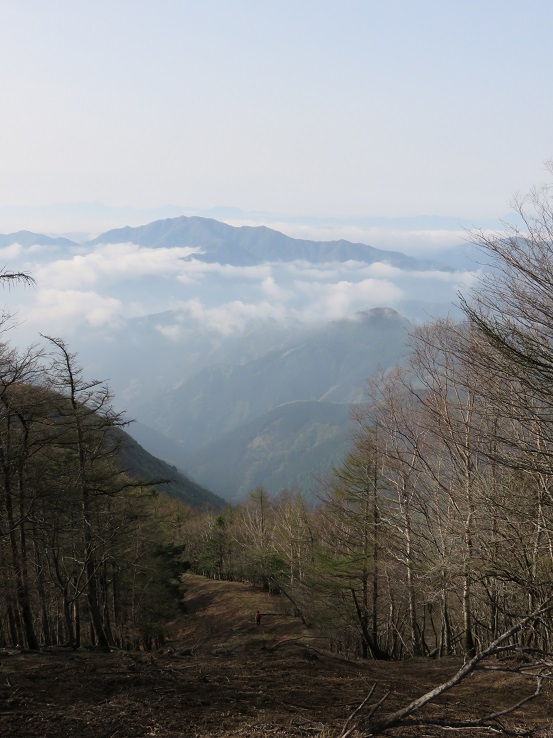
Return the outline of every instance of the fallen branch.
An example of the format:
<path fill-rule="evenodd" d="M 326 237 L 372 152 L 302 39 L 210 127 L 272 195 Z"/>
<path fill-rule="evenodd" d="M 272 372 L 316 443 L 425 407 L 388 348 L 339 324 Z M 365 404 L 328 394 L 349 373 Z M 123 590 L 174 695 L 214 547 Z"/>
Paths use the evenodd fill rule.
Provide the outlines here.
<path fill-rule="evenodd" d="M 377 710 L 383 703 L 389 693 L 370 709 L 370 713 L 350 728 L 343 731 L 339 738 L 347 738 L 354 729 L 362 729 L 364 738 L 380 735 L 387 730 L 401 726 L 430 724 L 445 728 L 485 728 L 509 735 L 528 736 L 528 731 L 520 732 L 510 731 L 499 722 L 499 718 L 511 713 L 540 694 L 543 679 L 543 675 L 537 675 L 538 684 L 534 693 L 506 709 L 475 721 L 468 721 L 464 723 L 457 721 L 433 721 L 410 718 L 425 706 L 460 683 L 475 670 L 484 659 L 505 650 L 504 643 L 521 630 L 528 623 L 553 608 L 553 597 L 550 597 L 538 608 L 502 634 L 486 648 L 463 665 L 452 677 L 395 712 L 373 719 Z M 364 702 L 348 717 L 347 726 L 361 710 L 375 690 L 374 685 Z"/>
<path fill-rule="evenodd" d="M 365 706 L 374 693 L 377 685 L 376 682 L 372 687 L 367 696 L 363 701 L 351 714 L 348 718 L 345 724 L 340 738 L 347 738 L 356 729 L 357 725 L 355 723 L 349 727 L 353 719 Z M 376 704 L 371 707 L 368 717 L 370 719 L 391 693 L 388 691 Z"/>
<path fill-rule="evenodd" d="M 533 734 L 535 730 L 534 728 L 523 730 L 512 730 L 503 725 L 499 719 L 514 712 L 521 707 L 533 700 L 541 694 L 543 682 L 541 677 L 536 678 L 537 683 L 535 691 L 532 694 L 528 695 L 509 707 L 478 719 L 463 721 L 455 721 L 439 719 L 419 719 L 407 720 L 402 723 L 402 726 L 434 726 L 441 727 L 445 729 L 460 729 L 479 728 L 494 731 L 509 736 L 516 736 L 520 738 Z"/>

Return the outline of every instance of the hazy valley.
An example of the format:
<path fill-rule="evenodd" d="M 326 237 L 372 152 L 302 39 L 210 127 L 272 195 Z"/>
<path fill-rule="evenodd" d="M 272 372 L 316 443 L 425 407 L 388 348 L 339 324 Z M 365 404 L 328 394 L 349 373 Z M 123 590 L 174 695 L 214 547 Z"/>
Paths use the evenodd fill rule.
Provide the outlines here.
<path fill-rule="evenodd" d="M 441 263 L 343 240 L 318 242 L 291 238 L 266 227 L 234 227 L 212 219 L 180 216 L 133 228 L 114 229 L 85 242 L 24 232 L 0 236 L 0 247 L 10 269 L 26 271 L 36 278 L 36 288 L 9 298 L 21 324 L 16 331 L 20 341 L 35 342 L 40 334 L 62 335 L 89 376 L 108 380 L 118 407 L 137 423 L 128 430 L 148 450 L 184 471 L 201 485 L 230 500 L 242 499 L 254 485 L 262 484 L 273 493 L 299 484 L 309 493 L 316 477 L 338 462 L 349 445 L 350 406 L 364 401 L 363 386 L 369 377 L 396 364 L 405 352 L 409 331 L 416 322 L 453 312 L 456 290 L 472 278 L 470 250 L 466 244 L 449 250 Z"/>

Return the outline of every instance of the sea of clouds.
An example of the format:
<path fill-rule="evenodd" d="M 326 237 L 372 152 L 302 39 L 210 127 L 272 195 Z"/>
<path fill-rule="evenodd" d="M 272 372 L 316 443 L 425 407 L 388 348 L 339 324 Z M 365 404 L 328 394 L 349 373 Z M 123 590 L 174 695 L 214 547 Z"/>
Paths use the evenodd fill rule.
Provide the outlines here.
<path fill-rule="evenodd" d="M 447 271 L 436 269 L 406 271 L 384 263 L 367 264 L 355 261 L 314 264 L 301 261 L 263 263 L 251 266 L 234 266 L 203 261 L 198 257 L 201 247 L 149 248 L 126 242 L 122 244 L 81 245 L 77 247 L 41 246 L 25 247 L 17 243 L 0 250 L 0 262 L 8 271 L 23 271 L 35 278 L 34 288 L 18 286 L 4 293 L 5 308 L 14 313 L 27 337 L 44 333 L 70 337 L 87 326 L 111 331 L 120 330 L 125 321 L 142 316 L 172 312 L 175 319 L 168 325 L 166 320 L 159 330 L 171 341 L 177 341 L 184 325 L 195 325 L 225 334 L 243 330 L 253 321 L 290 319 L 312 322 L 329 321 L 375 307 L 391 307 L 415 321 L 432 317 L 432 310 L 444 311 L 456 301 L 458 293 L 467 291 L 477 276 L 478 270 Z"/>

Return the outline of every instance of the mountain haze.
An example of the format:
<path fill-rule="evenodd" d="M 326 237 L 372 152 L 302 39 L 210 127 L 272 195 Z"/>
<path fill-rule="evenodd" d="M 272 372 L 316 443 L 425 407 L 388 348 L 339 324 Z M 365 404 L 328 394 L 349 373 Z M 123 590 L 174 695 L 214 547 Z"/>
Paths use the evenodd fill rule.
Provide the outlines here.
<path fill-rule="evenodd" d="M 175 468 L 148 452 L 132 437 L 127 433 L 119 430 L 117 434 L 121 437 L 120 450 L 118 456 L 119 463 L 122 469 L 133 478 L 145 482 L 146 486 L 150 486 L 167 495 L 178 499 L 197 509 L 221 509 L 225 503 L 223 499 L 202 486 L 189 479 Z"/>
<path fill-rule="evenodd" d="M 293 238 L 265 226 L 233 226 L 208 218 L 182 215 L 134 227 L 118 228 L 81 242 L 23 231 L 0 237 L 0 247 L 18 246 L 5 252 L 9 270 L 26 272 L 35 277 L 36 287 L 23 293 L 18 306 L 19 332 L 26 331 L 26 346 L 40 334 L 63 336 L 89 376 L 105 378 L 115 396 L 116 408 L 138 423 L 129 430 L 146 449 L 209 489 L 232 500 L 245 494 L 250 484 L 264 483 L 272 493 L 293 484 L 311 485 L 314 478 L 338 462 L 347 444 L 350 407 L 363 402 L 365 380 L 402 362 L 414 323 L 451 312 L 451 299 L 471 273 L 464 268 L 469 254 L 459 248 L 451 250 L 452 267 L 345 240 L 321 241 Z"/>
<path fill-rule="evenodd" d="M 350 442 L 352 406 L 365 403 L 364 386 L 369 377 L 402 361 L 412 324 L 392 309 L 373 309 L 305 331 L 300 339 L 242 364 L 221 364 L 204 369 L 174 389 L 162 388 L 137 410 L 141 421 L 172 441 L 167 447 L 168 458 L 192 477 L 228 500 L 242 497 L 252 488 L 262 483 L 272 494 L 296 484 L 312 489 L 316 476 L 339 464 Z"/>
<path fill-rule="evenodd" d="M 317 484 L 317 479 L 334 467 L 340 465 L 352 441 L 353 422 L 351 416 L 354 405 L 311 401 L 297 401 L 280 405 L 230 431 L 189 456 L 187 472 L 224 498 L 236 501 L 244 499 L 250 491 L 260 485 L 272 493 L 300 486 L 306 493 L 311 493 Z"/>
<path fill-rule="evenodd" d="M 351 403 L 363 402 L 363 383 L 381 367 L 387 368 L 401 360 L 412 324 L 391 309 L 375 309 L 341 320 L 315 327 L 299 341 L 269 352 L 258 358 L 239 365 L 216 365 L 203 370 L 173 390 L 165 388 L 162 394 L 140 407 L 139 416 L 141 420 L 174 439 L 190 452 L 216 440 L 220 436 L 282 404 L 299 401 Z"/>

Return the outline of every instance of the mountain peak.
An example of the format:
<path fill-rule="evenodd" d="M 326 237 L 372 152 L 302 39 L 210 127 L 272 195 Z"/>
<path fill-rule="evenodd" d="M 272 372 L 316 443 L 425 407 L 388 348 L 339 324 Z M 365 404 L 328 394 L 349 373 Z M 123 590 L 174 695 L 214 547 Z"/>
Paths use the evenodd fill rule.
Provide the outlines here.
<path fill-rule="evenodd" d="M 367 244 L 350 242 L 342 239 L 333 241 L 317 241 L 293 238 L 266 226 L 232 226 L 210 218 L 185 215 L 153 222 L 139 227 L 126 227 L 108 231 L 90 241 L 90 245 L 110 243 L 131 243 L 152 248 L 171 247 L 193 247 L 202 249 L 202 254 L 194 255 L 197 260 L 240 266 L 251 265 L 263 262 L 289 262 L 302 260 L 314 263 L 356 261 L 364 263 L 384 262 L 405 270 L 415 270 L 436 267 L 434 263 L 418 260 L 396 251 L 381 250 Z"/>

